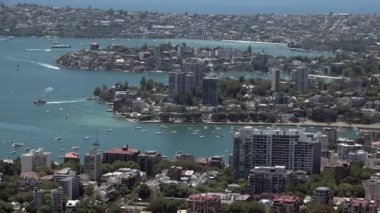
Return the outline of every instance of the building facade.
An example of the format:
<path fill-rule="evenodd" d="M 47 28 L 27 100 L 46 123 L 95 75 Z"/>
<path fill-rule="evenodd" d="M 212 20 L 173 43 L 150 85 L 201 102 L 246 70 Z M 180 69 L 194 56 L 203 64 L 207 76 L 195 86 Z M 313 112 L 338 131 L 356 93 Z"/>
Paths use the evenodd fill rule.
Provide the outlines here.
<path fill-rule="evenodd" d="M 219 213 L 221 210 L 221 201 L 220 197 L 216 195 L 198 194 L 193 194 L 192 196 L 191 194 L 187 200 L 187 212 L 190 213 Z"/>
<path fill-rule="evenodd" d="M 274 92 L 279 92 L 280 90 L 280 70 L 273 68 L 271 68 L 272 76 L 272 87 L 271 87 Z"/>
<path fill-rule="evenodd" d="M 137 159 L 137 163 L 139 164 L 141 170 L 147 173 L 148 176 L 150 176 L 153 174 L 154 170 L 154 166 L 159 162 L 161 158 L 161 154 L 158 152 L 153 150 L 151 151 L 147 151 L 138 155 Z"/>
<path fill-rule="evenodd" d="M 368 180 L 363 181 L 365 193 L 365 198 L 369 200 L 380 200 L 380 173 L 376 173 L 375 175 L 371 176 L 372 177 Z"/>
<path fill-rule="evenodd" d="M 43 152 L 43 149 L 41 148 L 37 149 L 32 149 L 27 153 L 21 155 L 21 172 L 26 172 L 35 171 L 40 167 L 46 166 L 49 167 L 51 166 L 51 153 L 49 152 Z"/>
<path fill-rule="evenodd" d="M 103 155 L 103 163 L 111 163 L 111 164 L 116 161 L 125 161 L 123 162 L 132 161 L 137 161 L 137 157 L 140 152 L 139 150 L 133 148 L 129 148 L 128 145 L 127 145 L 120 148 L 113 148 L 104 152 Z"/>
<path fill-rule="evenodd" d="M 95 148 L 91 150 L 86 154 L 84 160 L 84 173 L 88 174 L 89 175 L 91 180 L 95 181 L 99 181 L 101 174 L 101 165 L 102 161 L 101 158 L 102 156 L 100 152 Z"/>
<path fill-rule="evenodd" d="M 292 171 L 286 170 L 285 166 L 275 166 L 273 167 L 256 167 L 250 171 L 248 178 L 248 183 L 250 188 L 251 194 L 255 194 L 258 195 L 264 193 L 277 193 L 284 192 L 286 187 L 291 181 Z"/>
<path fill-rule="evenodd" d="M 218 79 L 215 77 L 205 77 L 203 78 L 202 89 L 202 101 L 203 105 L 210 106 L 216 106 L 218 103 Z"/>
<path fill-rule="evenodd" d="M 333 198 L 333 191 L 328 187 L 317 187 L 317 188 L 313 190 L 313 202 L 317 204 L 330 204 L 332 202 Z"/>
<path fill-rule="evenodd" d="M 309 82 L 308 77 L 309 73 L 307 69 L 305 67 L 301 66 L 299 68 L 298 66 L 294 72 L 295 76 L 295 89 L 297 93 L 305 93 L 309 91 Z"/>
<path fill-rule="evenodd" d="M 320 172 L 321 150 L 321 145 L 314 134 L 304 132 L 302 129 L 291 129 L 285 130 L 273 129 L 259 130 L 249 126 L 238 129 L 240 130 L 236 133 L 235 133 L 232 160 L 232 166 L 235 178 L 247 178 L 250 170 L 257 166 L 285 166 L 287 170 L 298 171 L 305 171 L 309 174 L 317 174 Z"/>

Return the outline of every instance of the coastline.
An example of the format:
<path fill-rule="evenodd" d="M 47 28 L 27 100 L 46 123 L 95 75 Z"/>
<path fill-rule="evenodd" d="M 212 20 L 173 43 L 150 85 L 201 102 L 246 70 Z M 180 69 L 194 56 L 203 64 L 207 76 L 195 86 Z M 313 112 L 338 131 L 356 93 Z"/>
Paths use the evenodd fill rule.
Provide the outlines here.
<path fill-rule="evenodd" d="M 139 121 L 134 119 L 128 118 L 123 118 L 129 122 L 144 123 L 169 124 L 195 124 L 216 125 L 229 125 L 248 126 L 253 125 L 251 126 L 264 125 L 286 126 L 292 126 L 299 127 L 297 126 L 303 127 L 301 126 L 314 127 L 326 127 L 347 128 L 369 129 L 374 130 L 380 130 L 380 123 L 370 124 L 350 124 L 342 122 L 324 123 L 320 123 L 311 121 L 307 121 L 302 123 L 289 123 L 291 122 L 283 123 L 276 123 L 254 122 L 214 122 L 210 121 L 204 122 L 162 122 L 158 120 L 143 121 Z"/>

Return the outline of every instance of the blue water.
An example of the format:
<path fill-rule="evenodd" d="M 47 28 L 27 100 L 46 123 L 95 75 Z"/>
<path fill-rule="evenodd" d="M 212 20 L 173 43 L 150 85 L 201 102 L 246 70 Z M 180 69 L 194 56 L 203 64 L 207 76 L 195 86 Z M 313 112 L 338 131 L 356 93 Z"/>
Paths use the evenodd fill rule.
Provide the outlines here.
<path fill-rule="evenodd" d="M 57 0 L 0 0 L 2 2 L 7 4 L 24 3 L 34 3 L 55 6 L 67 7 L 66 6 L 87 8 L 90 4 L 93 8 L 101 8 L 106 9 L 110 8 L 137 11 L 179 12 L 222 14 L 247 14 L 266 13 L 289 14 L 325 14 L 330 12 L 351 13 L 378 13 L 380 10 L 380 1 L 374 0 L 287 0 L 227 0 L 193 0 L 189 1 L 181 0 L 109 0 L 67 0 L 63 1 Z"/>
<path fill-rule="evenodd" d="M 162 129 L 156 124 L 138 124 L 114 118 L 112 113 L 106 112 L 107 107 L 92 101 L 87 101 L 86 97 L 91 96 L 93 89 L 104 84 L 111 86 L 119 81 L 127 81 L 132 85 L 137 85 L 143 76 L 167 84 L 167 75 L 163 73 L 133 73 L 78 71 L 55 67 L 55 59 L 61 55 L 87 46 L 94 41 L 99 42 L 102 46 L 114 43 L 119 43 L 131 46 L 140 46 L 147 42 L 151 44 L 162 42 L 155 40 L 121 40 L 103 39 L 99 40 L 67 39 L 56 39 L 62 44 L 69 44 L 73 46 L 73 50 L 63 49 L 48 49 L 53 44 L 46 39 L 38 38 L 16 38 L 12 40 L 0 41 L 0 153 L 0 158 L 12 158 L 24 152 L 24 148 L 35 148 L 42 147 L 46 150 L 52 152 L 55 160 L 60 160 L 59 156 L 64 154 L 60 149 L 70 152 L 72 146 L 80 146 L 78 152 L 83 155 L 91 148 L 97 131 L 101 151 L 113 147 L 120 147 L 126 144 L 141 150 L 148 150 L 155 149 L 165 155 L 172 156 L 178 151 L 192 153 L 197 157 L 226 154 L 232 150 L 232 134 L 229 126 L 223 126 L 219 129 L 212 125 L 205 127 L 205 125 L 171 125 L 166 129 Z M 292 55 L 298 53 L 278 45 L 260 45 L 256 47 L 275 54 Z M 231 46 L 231 42 L 199 41 L 191 40 L 191 45 L 197 46 L 208 45 Z M 11 155 L 12 147 L 10 141 L 15 139 L 19 140 L 26 145 L 16 149 L 17 154 Z M 32 103 L 38 98 L 42 98 L 48 101 L 48 104 L 39 106 Z M 136 124 L 149 131 L 144 133 L 134 128 Z M 193 129 L 200 129 L 200 133 L 196 135 L 192 134 Z M 234 44 L 238 48 L 247 48 L 242 44 Z M 62 137 L 62 141 L 55 141 L 55 137 Z M 92 140 L 84 140 L 85 136 L 90 136 Z M 162 131 L 163 135 L 157 135 L 156 131 Z M 262 77 L 263 73 L 257 73 L 257 77 Z M 182 42 L 173 39 L 171 43 Z M 216 137 L 222 133 L 225 137 Z M 17 71 L 17 64 L 21 67 Z M 202 134 L 206 138 L 199 138 Z M 64 119 L 66 114 L 69 119 Z M 113 132 L 108 131 L 111 127 Z M 170 132 L 176 130 L 175 134 Z"/>

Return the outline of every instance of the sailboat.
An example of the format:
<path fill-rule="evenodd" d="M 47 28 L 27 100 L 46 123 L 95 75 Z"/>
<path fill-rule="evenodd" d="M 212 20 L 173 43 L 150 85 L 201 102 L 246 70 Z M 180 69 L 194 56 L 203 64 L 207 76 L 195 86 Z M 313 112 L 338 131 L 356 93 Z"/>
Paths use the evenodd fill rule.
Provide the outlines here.
<path fill-rule="evenodd" d="M 100 144 L 100 142 L 98 140 L 98 131 L 96 131 L 96 139 L 94 143 L 93 142 L 93 146 L 99 146 Z"/>

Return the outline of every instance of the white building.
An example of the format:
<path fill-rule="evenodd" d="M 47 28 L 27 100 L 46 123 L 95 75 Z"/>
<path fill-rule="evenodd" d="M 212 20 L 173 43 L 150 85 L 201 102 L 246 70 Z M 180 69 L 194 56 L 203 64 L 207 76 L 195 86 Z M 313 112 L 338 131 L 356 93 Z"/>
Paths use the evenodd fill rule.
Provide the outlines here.
<path fill-rule="evenodd" d="M 359 151 L 351 152 L 348 154 L 348 160 L 349 162 L 358 161 L 363 162 L 365 164 L 367 163 L 368 157 L 368 152 L 361 150 L 357 150 Z"/>
<path fill-rule="evenodd" d="M 36 150 L 35 149 L 31 149 L 29 153 L 23 154 L 21 156 L 21 172 L 26 172 L 35 171 L 38 169 L 37 168 L 45 166 L 50 167 L 51 165 L 51 153 L 49 152 L 43 152 L 43 150 L 44 149 L 40 148 Z"/>
<path fill-rule="evenodd" d="M 337 153 L 340 159 L 344 160 L 348 160 L 348 156 L 350 152 L 355 152 L 363 149 L 363 146 L 359 144 L 355 143 L 355 144 L 342 143 L 338 143 L 337 146 Z"/>
<path fill-rule="evenodd" d="M 311 133 L 307 133 L 302 129 L 255 129 L 252 127 L 247 126 L 239 129 L 238 133 L 235 133 L 234 142 L 232 162 L 232 166 L 235 178 L 245 178 L 249 175 L 250 170 L 257 166 L 285 166 L 287 170 L 298 171 L 305 171 L 309 174 L 317 174 L 320 172 L 321 146 L 315 134 Z"/>
<path fill-rule="evenodd" d="M 101 165 L 102 161 L 101 158 L 102 154 L 95 148 L 91 150 L 90 151 L 90 152 L 86 154 L 84 160 L 85 160 L 84 165 L 84 173 L 88 174 L 89 175 L 91 180 L 95 181 L 99 181 L 101 174 Z"/>
<path fill-rule="evenodd" d="M 380 198 L 380 173 L 377 173 L 374 175 L 368 180 L 363 181 L 364 185 L 365 194 L 365 198 L 369 200 L 379 200 Z"/>

